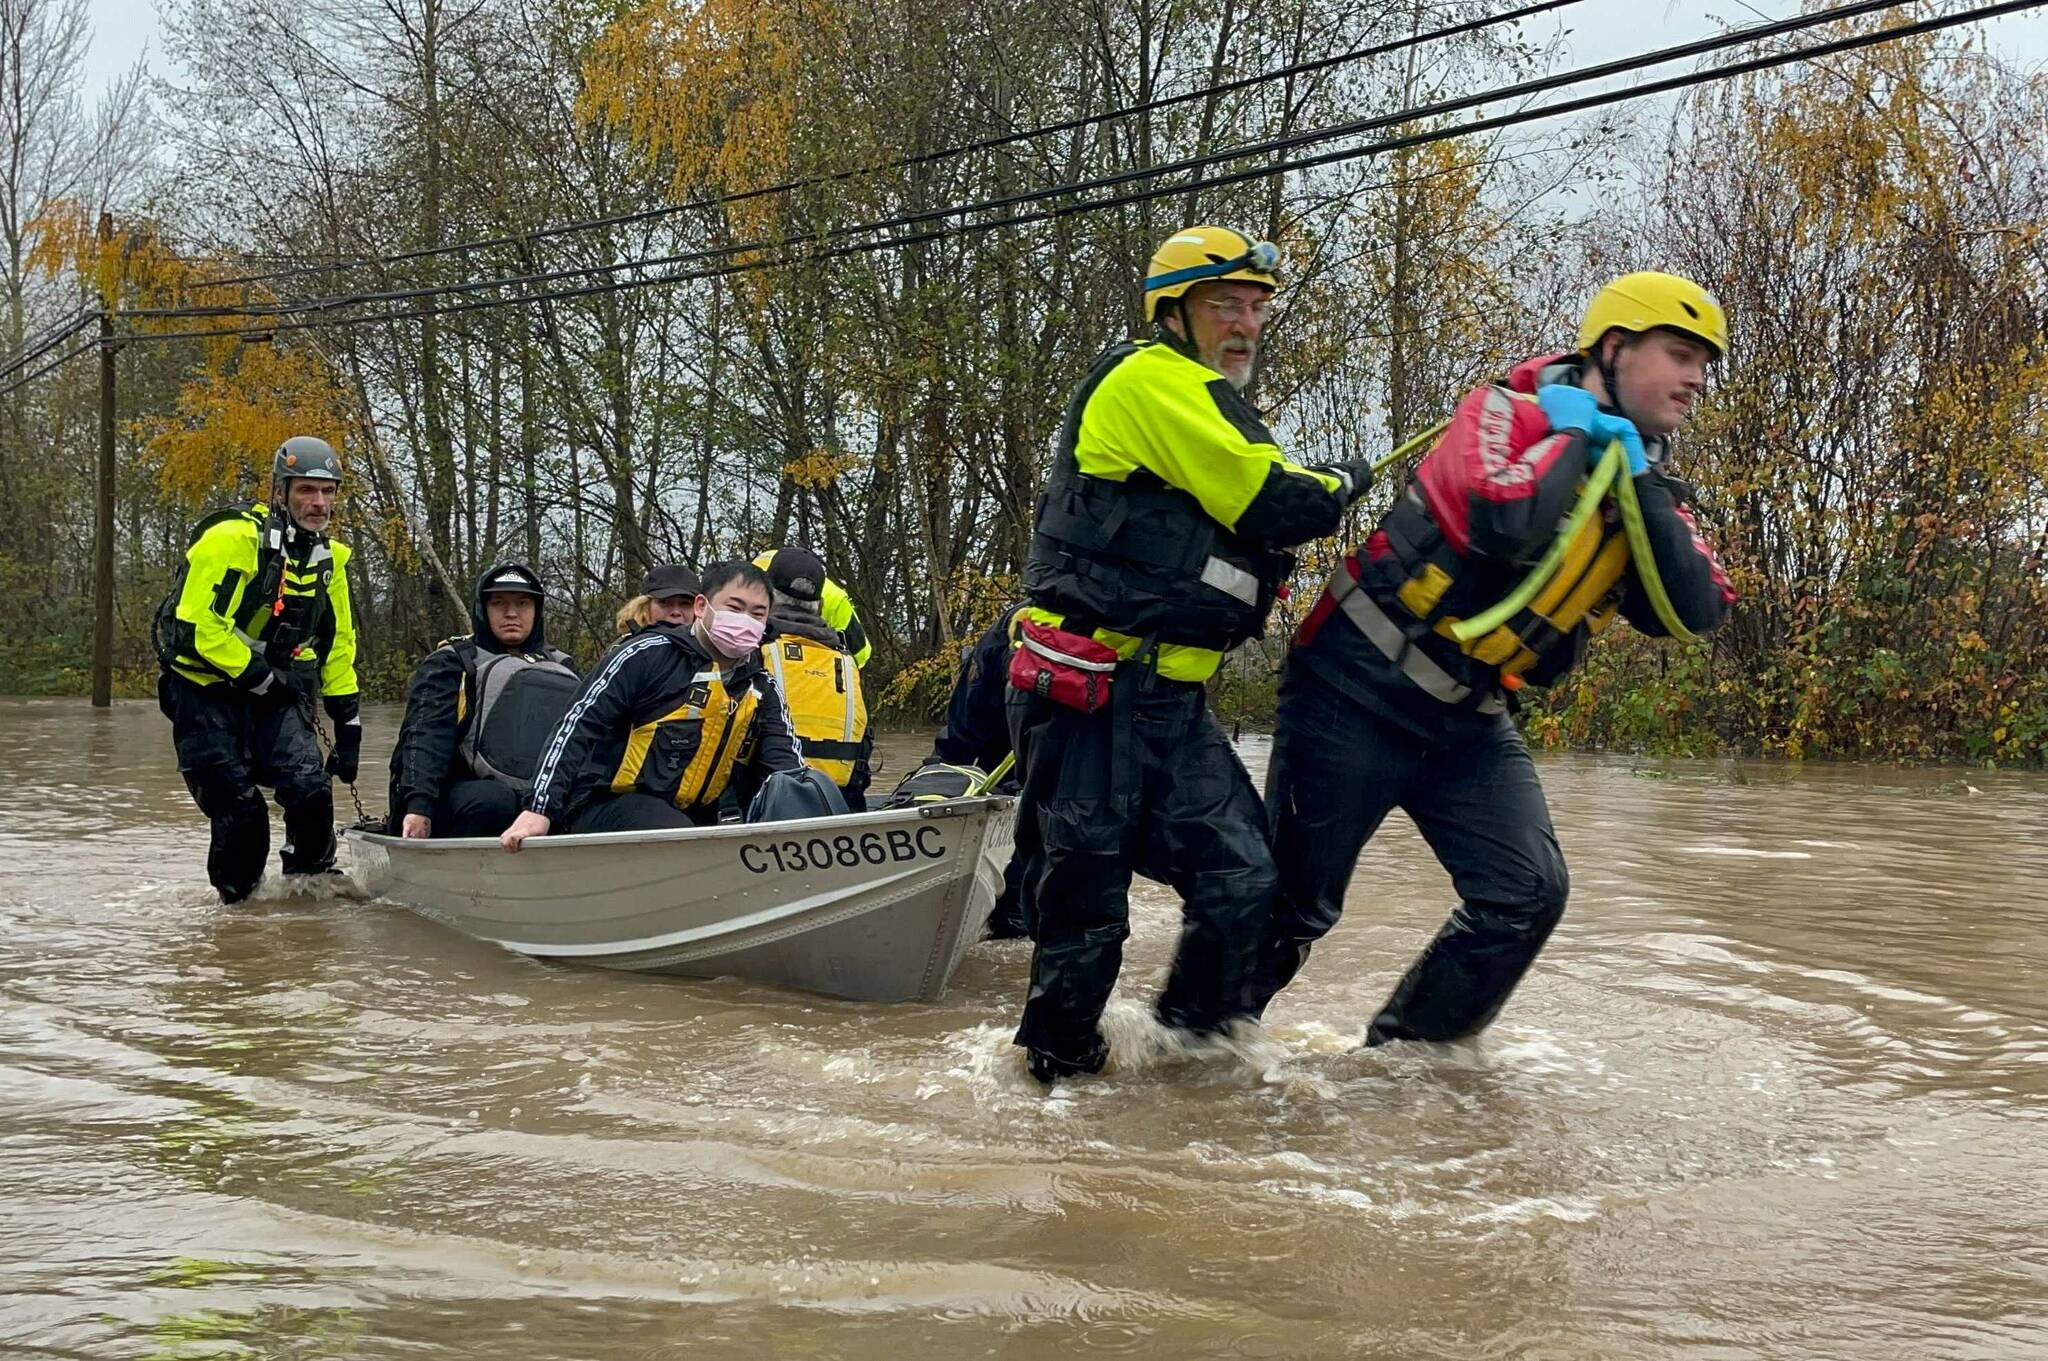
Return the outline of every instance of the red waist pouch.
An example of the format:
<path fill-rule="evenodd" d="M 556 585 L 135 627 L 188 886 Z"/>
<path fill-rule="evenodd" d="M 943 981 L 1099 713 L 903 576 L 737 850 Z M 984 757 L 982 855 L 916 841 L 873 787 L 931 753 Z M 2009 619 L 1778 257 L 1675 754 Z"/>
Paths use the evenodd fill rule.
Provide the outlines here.
<path fill-rule="evenodd" d="M 1113 674 L 1120 660 L 1113 649 L 1091 638 L 1026 619 L 1020 621 L 1020 641 L 1010 660 L 1008 679 L 1011 685 L 1085 713 L 1097 711 L 1109 703 Z"/>

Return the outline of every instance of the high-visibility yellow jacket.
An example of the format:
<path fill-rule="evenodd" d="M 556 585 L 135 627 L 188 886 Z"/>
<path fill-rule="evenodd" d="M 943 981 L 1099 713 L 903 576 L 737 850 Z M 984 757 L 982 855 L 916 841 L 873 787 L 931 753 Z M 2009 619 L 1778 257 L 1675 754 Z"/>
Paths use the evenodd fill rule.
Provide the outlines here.
<path fill-rule="evenodd" d="M 1340 478 L 1287 460 L 1256 409 L 1221 375 L 1161 340 L 1139 340 L 1116 346 L 1102 357 L 1071 398 L 1051 478 L 1036 521 L 1024 586 L 1031 602 L 1026 618 L 1087 632 L 1128 659 L 1148 637 L 1157 644 L 1157 670 L 1167 679 L 1202 681 L 1213 675 L 1227 649 L 1262 632 L 1276 594 L 1295 566 L 1286 548 L 1336 531 L 1345 502 Z"/>
<path fill-rule="evenodd" d="M 321 693 L 329 697 L 356 695 L 360 688 L 355 668 L 357 641 L 346 571 L 350 550 L 341 542 L 294 528 L 267 507 L 259 505 L 216 517 L 189 547 L 172 613 L 167 664 L 180 675 L 200 685 L 230 684 L 243 689 L 258 687 L 272 667 L 317 668 Z"/>

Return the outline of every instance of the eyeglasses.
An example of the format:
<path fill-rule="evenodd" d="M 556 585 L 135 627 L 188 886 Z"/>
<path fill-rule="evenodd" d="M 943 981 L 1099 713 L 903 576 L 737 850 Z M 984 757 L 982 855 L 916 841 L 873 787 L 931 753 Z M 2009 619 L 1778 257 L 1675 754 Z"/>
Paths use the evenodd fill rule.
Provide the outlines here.
<path fill-rule="evenodd" d="M 1265 323 L 1273 304 L 1270 299 L 1259 299 L 1251 301 L 1235 298 L 1204 298 L 1197 301 L 1211 309 L 1219 320 L 1228 323 L 1236 323 L 1248 317 L 1260 323 Z"/>

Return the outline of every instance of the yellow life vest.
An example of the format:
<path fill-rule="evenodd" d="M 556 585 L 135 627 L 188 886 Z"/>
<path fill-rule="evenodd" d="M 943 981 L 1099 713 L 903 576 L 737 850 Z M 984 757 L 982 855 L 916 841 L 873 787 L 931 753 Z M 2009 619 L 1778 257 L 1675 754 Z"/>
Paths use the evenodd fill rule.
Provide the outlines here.
<path fill-rule="evenodd" d="M 763 659 L 776 680 L 806 764 L 823 771 L 841 789 L 849 786 L 866 737 L 868 721 L 858 670 L 851 657 L 813 639 L 787 634 L 763 646 Z"/>
<path fill-rule="evenodd" d="M 1503 624 L 1469 641 L 1459 640 L 1452 631 L 1462 618 L 1437 613 L 1440 602 L 1455 582 L 1456 555 L 1446 552 L 1431 555 L 1397 590 L 1399 602 L 1418 619 L 1429 620 L 1434 631 L 1455 644 L 1464 653 L 1513 677 L 1537 665 L 1540 655 L 1583 623 L 1594 637 L 1610 625 L 1620 606 L 1619 586 L 1630 561 L 1629 544 L 1621 526 L 1601 512 L 1589 515 L 1568 544 L 1557 566 L 1527 606 Z"/>
<path fill-rule="evenodd" d="M 729 783 L 733 769 L 743 761 L 760 695 L 751 682 L 730 693 L 717 669 L 696 672 L 680 706 L 632 730 L 609 786 L 614 793 L 639 792 L 666 799 L 682 810 L 715 805 Z"/>

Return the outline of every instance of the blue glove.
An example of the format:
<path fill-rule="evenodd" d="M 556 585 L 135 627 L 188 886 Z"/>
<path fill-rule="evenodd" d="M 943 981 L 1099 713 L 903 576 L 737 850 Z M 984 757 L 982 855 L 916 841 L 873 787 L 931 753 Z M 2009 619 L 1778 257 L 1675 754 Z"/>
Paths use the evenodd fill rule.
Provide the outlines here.
<path fill-rule="evenodd" d="M 1553 432 L 1573 430 L 1591 435 L 1600 414 L 1597 401 L 1589 391 L 1569 384 L 1548 384 L 1539 388 L 1536 394 L 1539 406 L 1549 421 Z"/>
<path fill-rule="evenodd" d="M 1620 440 L 1627 456 L 1631 476 L 1639 476 L 1648 471 L 1647 455 L 1640 433 L 1631 421 L 1624 417 L 1603 412 L 1593 394 L 1581 388 L 1563 384 L 1549 384 L 1538 389 L 1537 398 L 1554 431 L 1576 430 L 1588 436 L 1591 459 L 1596 461 L 1603 456 L 1610 442 Z"/>
<path fill-rule="evenodd" d="M 1599 412 L 1590 435 L 1597 455 L 1603 455 L 1611 442 L 1618 440 L 1625 449 L 1631 477 L 1645 475 L 1649 467 L 1644 442 L 1636 426 L 1628 418 Z"/>

